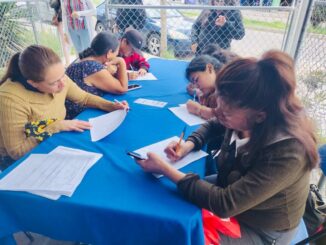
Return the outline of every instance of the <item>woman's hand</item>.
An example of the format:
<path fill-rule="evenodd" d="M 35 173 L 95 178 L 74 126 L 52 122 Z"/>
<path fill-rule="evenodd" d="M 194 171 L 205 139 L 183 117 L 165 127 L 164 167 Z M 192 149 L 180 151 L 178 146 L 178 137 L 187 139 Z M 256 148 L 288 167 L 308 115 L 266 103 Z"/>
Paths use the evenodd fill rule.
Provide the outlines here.
<path fill-rule="evenodd" d="M 125 65 L 125 62 L 123 58 L 121 57 L 116 57 L 114 58 L 107 63 L 109 64 L 118 66 L 122 64 L 120 63 L 124 63 Z"/>
<path fill-rule="evenodd" d="M 79 18 L 80 17 L 78 13 L 79 12 L 73 11 L 71 15 L 72 18 L 75 19 Z"/>
<path fill-rule="evenodd" d="M 74 131 L 83 132 L 84 130 L 88 130 L 91 128 L 91 124 L 89 122 L 85 121 L 83 121 L 75 119 L 76 120 L 65 120 L 59 121 L 61 130 L 64 131 Z"/>
<path fill-rule="evenodd" d="M 189 153 L 194 147 L 194 143 L 190 141 L 183 142 L 182 141 L 180 145 L 178 145 L 178 142 L 172 141 L 164 150 L 170 160 L 174 162 L 177 161 Z"/>
<path fill-rule="evenodd" d="M 139 74 L 137 71 L 131 71 L 127 72 L 128 76 L 128 80 L 134 80 L 138 78 Z"/>
<path fill-rule="evenodd" d="M 215 23 L 215 25 L 220 27 L 224 26 L 225 22 L 226 24 L 226 20 L 225 16 L 220 15 L 216 20 Z"/>
<path fill-rule="evenodd" d="M 127 101 L 123 101 L 119 102 L 114 102 L 114 106 L 115 110 L 118 110 L 123 109 L 128 111 L 129 109 L 129 105 Z"/>
<path fill-rule="evenodd" d="M 188 100 L 186 104 L 188 112 L 192 114 L 199 115 L 200 113 L 201 105 L 197 102 L 190 100 Z"/>
<path fill-rule="evenodd" d="M 176 183 L 182 179 L 185 175 L 185 174 L 176 169 L 168 163 L 155 153 L 149 152 L 147 155 L 148 159 L 144 160 L 136 160 L 137 163 L 142 167 L 144 171 L 152 173 L 161 174 L 162 174 L 173 181 L 175 183 Z"/>
<path fill-rule="evenodd" d="M 193 53 L 196 53 L 198 45 L 199 44 L 195 43 L 191 45 L 191 49 Z"/>
<path fill-rule="evenodd" d="M 138 71 L 138 73 L 140 76 L 144 76 L 147 72 L 147 70 L 143 68 L 140 68 Z"/>
<path fill-rule="evenodd" d="M 115 65 L 108 63 L 107 68 L 108 72 L 109 71 L 111 75 L 115 75 L 117 73 L 118 69 L 117 65 Z"/>
<path fill-rule="evenodd" d="M 169 163 L 165 162 L 160 156 L 154 153 L 150 152 L 148 152 L 147 155 L 148 158 L 145 160 L 136 160 L 136 161 L 143 169 L 146 172 L 154 173 L 159 174 L 165 174 L 165 172 L 167 169 L 169 165 Z"/>

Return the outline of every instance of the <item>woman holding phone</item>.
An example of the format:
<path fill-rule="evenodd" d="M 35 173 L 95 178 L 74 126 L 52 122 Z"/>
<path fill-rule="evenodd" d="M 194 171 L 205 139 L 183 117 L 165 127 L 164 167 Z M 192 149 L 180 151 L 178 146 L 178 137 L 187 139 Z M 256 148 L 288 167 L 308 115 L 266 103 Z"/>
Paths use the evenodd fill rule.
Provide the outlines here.
<path fill-rule="evenodd" d="M 220 244 L 289 244 L 295 234 L 301 218 L 304 212 L 309 189 L 310 170 L 318 165 L 319 160 L 314 132 L 310 122 L 300 101 L 295 92 L 296 82 L 293 60 L 285 53 L 278 51 L 269 51 L 259 60 L 252 58 L 241 58 L 232 62 L 223 68 L 216 80 L 216 97 L 217 107 L 215 111 L 216 118 L 209 121 L 196 131 L 179 147 L 177 142 L 172 142 L 165 150 L 167 155 L 172 161 L 176 161 L 185 156 L 191 151 L 201 149 L 207 142 L 224 134 L 224 140 L 220 149 L 216 149 L 213 154 L 218 166 L 218 174 L 206 177 L 206 180 L 201 180 L 197 174 L 190 173 L 185 174 L 171 166 L 154 153 L 148 153 L 148 159 L 137 161 L 145 171 L 152 172 L 164 175 L 176 184 L 179 191 L 186 199 L 200 207 L 211 211 L 222 218 L 236 217 L 240 225 L 241 233 L 241 238 L 235 239 L 221 235 Z"/>

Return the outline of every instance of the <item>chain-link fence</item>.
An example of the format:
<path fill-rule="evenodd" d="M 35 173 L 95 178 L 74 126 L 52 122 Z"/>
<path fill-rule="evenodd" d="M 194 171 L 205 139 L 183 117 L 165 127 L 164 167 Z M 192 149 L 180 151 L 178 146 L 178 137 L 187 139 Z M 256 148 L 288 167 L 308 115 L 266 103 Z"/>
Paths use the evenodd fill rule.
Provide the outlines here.
<path fill-rule="evenodd" d="M 61 54 L 61 47 L 55 28 L 51 25 L 51 21 L 53 14 L 53 10 L 49 7 L 48 2 L 44 0 L 16 1 L 9 0 L 0 2 L 0 41 L 1 45 L 0 58 L 0 71 L 3 70 L 11 56 L 15 53 L 22 50 L 26 46 L 37 43 L 46 45 L 50 47 L 60 54 Z"/>
<path fill-rule="evenodd" d="M 299 18 L 295 20 L 294 15 L 300 10 L 301 3 L 307 1 L 276 0 L 186 0 L 107 0 L 97 6 L 97 11 L 96 31 L 110 30 L 115 33 L 122 33 L 128 26 L 132 26 L 140 31 L 144 38 L 144 53 L 167 58 L 190 59 L 194 56 L 194 52 L 200 53 L 208 45 L 214 43 L 241 56 L 258 56 L 268 49 L 281 49 L 287 51 L 289 46 L 295 46 L 298 41 L 294 42 L 288 35 L 297 27 Z M 322 141 L 326 138 L 325 112 L 326 108 L 325 76 L 326 38 L 326 0 L 315 0 L 311 6 L 311 15 L 308 21 L 298 28 L 302 28 L 307 25 L 305 34 L 301 40 L 302 44 L 297 56 L 297 67 L 300 84 L 300 93 L 310 114 L 316 120 Z M 0 60 L 0 70 L 3 68 L 12 54 L 33 43 L 43 44 L 50 47 L 61 55 L 62 50 L 56 28 L 50 24 L 54 11 L 49 6 L 49 0 L 27 0 L 23 1 L 5 0 L 0 3 L 0 39 L 1 43 Z"/>
<path fill-rule="evenodd" d="M 320 132 L 321 141 L 326 144 L 326 67 L 326 1 L 316 0 L 312 5 L 312 10 L 307 26 L 304 38 L 297 57 L 297 70 L 300 83 L 300 94 L 310 114 L 315 120 Z"/>

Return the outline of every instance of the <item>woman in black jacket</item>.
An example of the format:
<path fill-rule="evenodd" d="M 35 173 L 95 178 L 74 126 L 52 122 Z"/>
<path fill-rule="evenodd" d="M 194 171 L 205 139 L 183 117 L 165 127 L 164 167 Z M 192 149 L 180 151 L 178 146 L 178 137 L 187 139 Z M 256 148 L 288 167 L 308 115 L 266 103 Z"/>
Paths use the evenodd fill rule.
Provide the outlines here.
<path fill-rule="evenodd" d="M 204 10 L 200 15 L 195 22 L 192 27 L 191 38 L 192 44 L 191 48 L 194 53 L 200 54 L 202 49 L 209 44 L 218 44 L 221 48 L 225 49 L 229 49 L 232 39 L 240 40 L 244 37 L 245 33 L 244 27 L 242 22 L 242 18 L 241 14 L 239 10 L 219 10 L 214 9 L 210 10 Z M 234 0 L 212 0 L 210 5 L 225 5 L 230 6 L 234 5 Z"/>

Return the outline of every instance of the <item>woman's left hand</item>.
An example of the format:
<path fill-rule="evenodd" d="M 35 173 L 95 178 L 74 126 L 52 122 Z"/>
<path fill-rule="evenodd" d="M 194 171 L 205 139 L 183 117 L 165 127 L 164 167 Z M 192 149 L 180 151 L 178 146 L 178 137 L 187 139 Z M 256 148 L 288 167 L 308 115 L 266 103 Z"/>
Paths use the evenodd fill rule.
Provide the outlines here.
<path fill-rule="evenodd" d="M 162 174 L 164 175 L 169 165 L 168 163 L 163 160 L 160 156 L 154 153 L 150 152 L 148 152 L 147 155 L 148 158 L 145 160 L 135 160 L 143 169 L 146 172 L 154 173 L 158 174 Z"/>
<path fill-rule="evenodd" d="M 140 76 L 144 76 L 147 72 L 147 70 L 143 68 L 140 68 L 138 71 L 138 73 Z"/>

